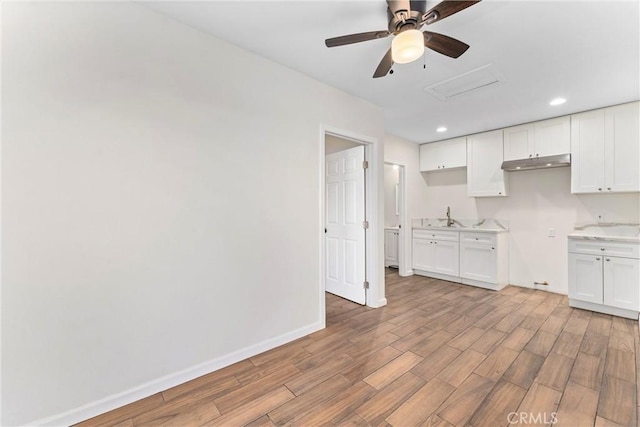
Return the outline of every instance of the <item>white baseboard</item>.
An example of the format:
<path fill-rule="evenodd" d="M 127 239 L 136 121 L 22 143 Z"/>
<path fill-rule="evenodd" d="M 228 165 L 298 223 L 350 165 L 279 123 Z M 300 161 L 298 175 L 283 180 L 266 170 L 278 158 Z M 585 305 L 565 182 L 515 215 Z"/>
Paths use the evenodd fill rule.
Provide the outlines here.
<path fill-rule="evenodd" d="M 592 311 L 613 315 L 627 318 L 635 320 L 639 317 L 639 312 L 637 311 L 608 306 L 601 304 L 592 303 L 569 298 L 569 306 Z"/>
<path fill-rule="evenodd" d="M 68 411 L 63 413 L 31 422 L 26 425 L 44 426 L 72 425 L 147 397 L 238 362 L 312 333 L 324 328 L 323 322 L 318 322 L 279 336 L 197 365 L 187 369 L 165 376 L 130 389 Z"/>

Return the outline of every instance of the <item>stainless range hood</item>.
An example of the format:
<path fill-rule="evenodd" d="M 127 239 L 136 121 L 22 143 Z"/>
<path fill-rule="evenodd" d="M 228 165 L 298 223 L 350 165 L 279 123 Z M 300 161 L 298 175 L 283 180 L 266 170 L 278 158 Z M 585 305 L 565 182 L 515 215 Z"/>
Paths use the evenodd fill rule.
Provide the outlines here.
<path fill-rule="evenodd" d="M 524 159 L 505 161 L 502 164 L 501 168 L 506 171 L 518 171 L 549 168 L 570 166 L 571 162 L 570 158 L 570 154 L 563 154 L 561 155 L 557 155 Z"/>

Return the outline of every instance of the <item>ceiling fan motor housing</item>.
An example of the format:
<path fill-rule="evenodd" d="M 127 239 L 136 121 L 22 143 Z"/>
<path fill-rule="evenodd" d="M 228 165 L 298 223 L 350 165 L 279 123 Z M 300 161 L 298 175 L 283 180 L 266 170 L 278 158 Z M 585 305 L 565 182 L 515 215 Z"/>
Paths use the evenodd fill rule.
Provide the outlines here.
<path fill-rule="evenodd" d="M 397 14 L 393 13 L 390 9 L 387 8 L 387 13 L 389 22 L 388 27 L 389 32 L 396 34 L 409 29 L 419 29 L 422 25 L 422 17 L 425 11 L 417 10 L 413 10 L 413 9 L 409 12 L 409 16 L 407 16 L 402 12 Z"/>

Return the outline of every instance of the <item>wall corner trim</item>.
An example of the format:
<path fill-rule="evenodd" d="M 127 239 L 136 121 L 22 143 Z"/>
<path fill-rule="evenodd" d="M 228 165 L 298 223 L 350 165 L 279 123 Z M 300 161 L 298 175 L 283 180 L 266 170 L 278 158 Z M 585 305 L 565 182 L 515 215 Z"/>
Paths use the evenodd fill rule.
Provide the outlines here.
<path fill-rule="evenodd" d="M 385 298 L 383 298 L 370 304 L 368 304 L 369 307 L 374 308 L 379 308 L 387 305 L 387 299 Z"/>
<path fill-rule="evenodd" d="M 233 364 L 310 334 L 324 328 L 324 320 L 311 324 L 225 355 L 199 364 L 181 371 L 176 372 L 105 398 L 53 416 L 27 423 L 27 425 L 42 426 L 72 425 L 168 389 Z"/>

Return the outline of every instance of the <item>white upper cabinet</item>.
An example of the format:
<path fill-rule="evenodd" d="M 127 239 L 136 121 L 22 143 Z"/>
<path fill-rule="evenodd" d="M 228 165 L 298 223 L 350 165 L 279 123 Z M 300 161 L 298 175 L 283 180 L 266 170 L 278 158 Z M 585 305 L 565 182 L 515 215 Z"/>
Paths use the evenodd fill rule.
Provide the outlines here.
<path fill-rule="evenodd" d="M 607 191 L 626 192 L 636 192 L 640 190 L 640 103 L 636 102 L 612 107 L 605 109 L 605 182 Z"/>
<path fill-rule="evenodd" d="M 504 129 L 504 159 L 505 161 L 565 154 L 570 152 L 571 131 L 569 116 L 565 116 L 556 118 L 512 127 Z"/>
<path fill-rule="evenodd" d="M 505 161 L 529 158 L 534 149 L 533 146 L 533 134 L 534 130 L 532 124 L 525 124 L 504 129 L 504 159 Z"/>
<path fill-rule="evenodd" d="M 571 116 L 571 153 L 572 157 L 571 178 L 572 193 L 635 192 L 640 191 L 640 118 L 639 103 L 635 102 L 578 114 Z"/>
<path fill-rule="evenodd" d="M 467 166 L 466 137 L 461 137 L 448 140 L 425 144 L 420 145 L 420 171 L 435 171 L 439 170 L 463 167 Z"/>
<path fill-rule="evenodd" d="M 507 195 L 505 178 L 505 173 L 501 168 L 503 160 L 503 129 L 467 136 L 467 182 L 468 196 L 473 197 L 482 197 L 503 196 Z"/>

